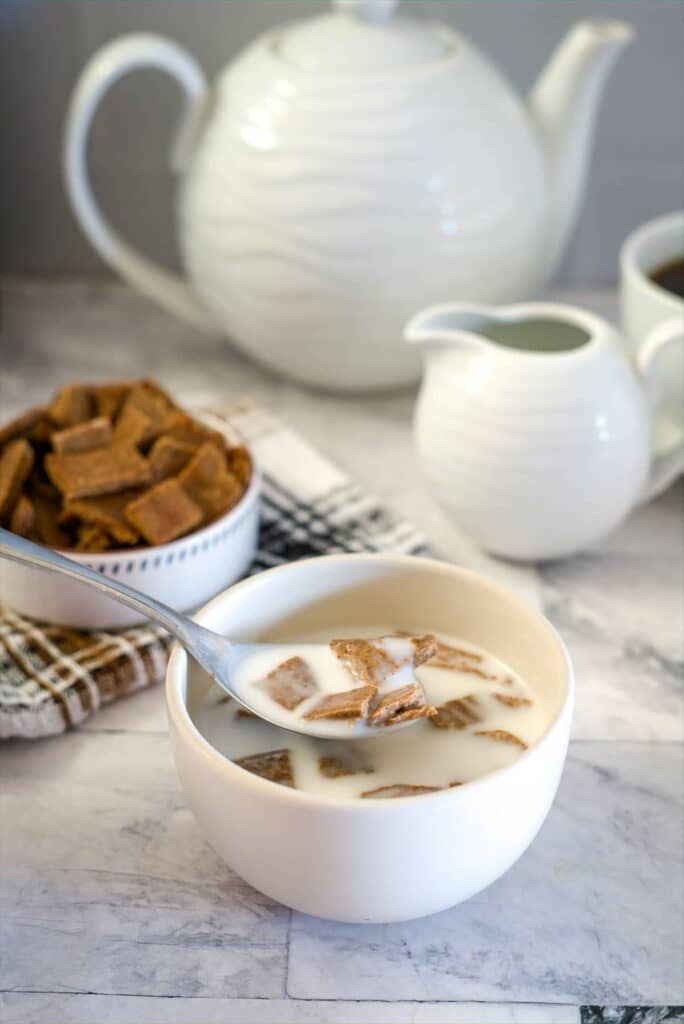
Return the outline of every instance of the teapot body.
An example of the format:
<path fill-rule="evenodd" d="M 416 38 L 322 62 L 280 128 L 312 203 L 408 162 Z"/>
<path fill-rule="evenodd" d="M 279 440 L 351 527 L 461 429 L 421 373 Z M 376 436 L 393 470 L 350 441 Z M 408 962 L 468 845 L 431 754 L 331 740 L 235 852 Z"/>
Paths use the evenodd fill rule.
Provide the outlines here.
<path fill-rule="evenodd" d="M 488 552 L 518 560 L 550 559 L 570 555 L 599 542 L 626 516 L 644 490 L 651 460 L 650 411 L 644 388 L 621 351 L 616 332 L 609 324 L 586 312 L 549 304 L 526 304 L 497 312 L 499 322 L 541 318 L 548 322 L 583 324 L 587 340 L 575 350 L 555 353 L 512 350 L 486 340 L 482 345 L 437 346 L 427 352 L 424 382 L 416 405 L 414 427 L 416 449 L 430 487 L 457 523 Z"/>
<path fill-rule="evenodd" d="M 537 288 L 545 276 L 543 235 L 548 202 L 543 155 L 525 109 L 484 58 L 446 28 L 445 56 L 436 64 L 402 73 L 355 77 L 336 73 L 311 75 L 280 60 L 274 33 L 256 42 L 219 78 L 205 130 L 183 183 L 180 198 L 180 248 L 193 289 L 236 345 L 267 367 L 316 387 L 361 390 L 405 386 L 418 376 L 417 354 L 401 344 L 401 328 L 415 308 L 456 296 L 482 302 L 507 302 Z"/>
<path fill-rule="evenodd" d="M 269 368 L 307 384 L 335 390 L 372 390 L 407 385 L 419 375 L 417 354 L 401 344 L 401 327 L 415 308 L 451 298 L 500 304 L 537 290 L 557 265 L 581 204 L 598 99 L 609 70 L 632 33 L 627 24 L 603 19 L 578 22 L 559 45 L 523 104 L 485 58 L 451 28 L 393 15 L 399 0 L 332 0 L 334 11 L 275 28 L 254 42 L 221 76 L 213 91 L 197 61 L 176 42 L 150 33 L 132 33 L 106 43 L 88 62 L 75 86 L 66 116 L 63 161 L 68 195 L 83 230 L 104 260 L 149 298 L 202 331 L 227 333 L 238 347 Z M 87 140 L 93 116 L 106 91 L 125 74 L 145 66 L 171 74 L 184 96 L 183 116 L 171 155 L 172 169 L 179 174 L 179 235 L 186 277 L 171 273 L 128 244 L 107 222 L 94 197 L 87 173 Z"/>

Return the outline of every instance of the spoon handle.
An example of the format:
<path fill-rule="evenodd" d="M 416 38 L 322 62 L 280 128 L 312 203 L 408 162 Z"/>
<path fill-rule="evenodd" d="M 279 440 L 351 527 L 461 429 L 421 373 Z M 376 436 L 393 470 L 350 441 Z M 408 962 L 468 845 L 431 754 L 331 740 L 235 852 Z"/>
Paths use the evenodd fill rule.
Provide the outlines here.
<path fill-rule="evenodd" d="M 206 632 L 191 620 L 152 598 L 127 586 L 119 581 L 106 577 L 94 570 L 60 554 L 53 550 L 36 544 L 5 529 L 0 528 L 0 556 L 31 566 L 60 573 L 95 587 L 109 596 L 163 626 L 185 646 L 195 646 L 198 641 L 198 633 Z"/>

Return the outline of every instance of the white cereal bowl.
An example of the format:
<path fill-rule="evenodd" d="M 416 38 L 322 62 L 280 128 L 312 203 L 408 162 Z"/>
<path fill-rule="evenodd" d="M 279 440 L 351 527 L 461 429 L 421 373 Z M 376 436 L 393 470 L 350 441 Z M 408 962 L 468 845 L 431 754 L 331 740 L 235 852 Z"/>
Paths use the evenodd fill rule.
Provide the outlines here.
<path fill-rule="evenodd" d="M 194 610 L 239 578 L 250 565 L 256 548 L 258 531 L 260 476 L 255 467 L 249 486 L 237 505 L 229 512 L 205 527 L 166 545 L 93 554 L 63 551 L 66 556 L 111 578 L 117 579 L 181 612 Z M 124 629 L 146 621 L 143 616 L 80 582 L 3 559 L 0 563 L 0 601 L 19 613 L 45 622 L 82 630 Z"/>
<path fill-rule="evenodd" d="M 461 787 L 415 797 L 355 801 L 320 797 L 274 784 L 243 770 L 215 750 L 196 729 L 192 716 L 212 683 L 177 645 L 169 662 L 166 688 L 167 708 L 173 752 L 183 791 L 204 835 L 224 861 L 255 888 L 286 905 L 309 914 L 345 922 L 393 922 L 438 912 L 471 897 L 497 879 L 520 857 L 541 827 L 558 787 L 568 744 L 574 687 L 572 667 L 564 645 L 550 624 L 504 589 L 469 571 L 433 560 L 387 555 L 339 555 L 292 563 L 245 580 L 214 599 L 195 616 L 200 623 L 237 639 L 303 637 L 325 628 L 349 634 L 361 625 L 394 624 L 397 628 L 451 632 L 487 649 L 522 675 L 548 710 L 549 726 L 539 741 L 510 766 Z"/>

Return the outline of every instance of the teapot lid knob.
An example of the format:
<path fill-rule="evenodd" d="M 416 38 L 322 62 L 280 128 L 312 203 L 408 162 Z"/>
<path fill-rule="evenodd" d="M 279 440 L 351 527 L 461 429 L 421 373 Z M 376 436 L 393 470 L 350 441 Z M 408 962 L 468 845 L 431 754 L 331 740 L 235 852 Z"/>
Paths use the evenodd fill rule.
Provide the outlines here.
<path fill-rule="evenodd" d="M 399 0 L 333 0 L 334 7 L 340 12 L 351 16 L 360 21 L 375 24 L 383 23 L 389 19 L 398 5 Z"/>

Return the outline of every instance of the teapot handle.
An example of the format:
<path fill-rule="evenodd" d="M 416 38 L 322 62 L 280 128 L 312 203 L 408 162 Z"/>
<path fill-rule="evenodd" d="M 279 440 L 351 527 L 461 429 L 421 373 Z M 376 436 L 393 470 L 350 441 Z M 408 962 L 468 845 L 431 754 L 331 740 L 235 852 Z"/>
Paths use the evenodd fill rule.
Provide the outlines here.
<path fill-rule="evenodd" d="M 142 33 L 126 35 L 102 47 L 90 60 L 80 75 L 72 95 L 67 113 L 63 143 L 63 169 L 67 191 L 76 217 L 85 234 L 98 252 L 123 278 L 166 310 L 208 332 L 216 332 L 216 327 L 189 285 L 178 275 L 159 266 L 127 243 L 106 221 L 93 196 L 87 172 L 86 147 L 92 118 L 103 96 L 116 81 L 129 71 L 143 67 L 153 67 L 166 71 L 177 79 L 185 95 L 185 112 L 172 150 L 171 165 L 176 174 L 183 170 L 196 140 L 206 107 L 208 91 L 207 81 L 200 67 L 191 56 L 174 42 L 155 35 Z"/>
<path fill-rule="evenodd" d="M 658 363 L 662 354 L 666 349 L 677 346 L 684 347 L 684 323 L 681 317 L 673 317 L 655 327 L 646 338 L 637 353 L 637 367 L 645 385 L 650 404 L 653 410 L 657 409 L 659 402 L 659 383 L 657 373 Z M 654 454 L 650 474 L 645 491 L 640 500 L 646 502 L 656 497 L 667 488 L 684 469 L 684 427 L 665 450 Z"/>

